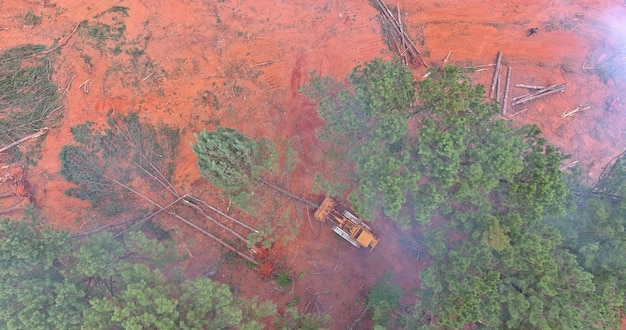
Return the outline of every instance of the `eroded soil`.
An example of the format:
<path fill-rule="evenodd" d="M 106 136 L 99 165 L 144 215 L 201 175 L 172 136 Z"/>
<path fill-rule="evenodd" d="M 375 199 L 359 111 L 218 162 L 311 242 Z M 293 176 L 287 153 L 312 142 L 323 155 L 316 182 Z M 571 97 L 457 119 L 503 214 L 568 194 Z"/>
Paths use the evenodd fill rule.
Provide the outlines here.
<path fill-rule="evenodd" d="M 82 20 L 91 27 L 98 22 L 123 29 L 123 37 L 99 40 L 81 28 L 56 55 L 54 79 L 64 97 L 64 118 L 60 126 L 51 129 L 42 145 L 41 161 L 27 172 L 32 198 L 55 225 L 80 232 L 112 219 L 93 222 L 88 203 L 66 197 L 62 192 L 70 186 L 59 173 L 60 163 L 58 155 L 62 146 L 73 142 L 69 127 L 89 121 L 102 124 L 109 109 L 122 114 L 138 110 L 143 120 L 180 127 L 183 132 L 174 183 L 180 191 L 194 193 L 231 212 L 230 204 L 201 178 L 189 142 L 193 140 L 192 133 L 222 125 L 232 127 L 254 138 L 266 137 L 276 141 L 288 141 L 299 156 L 292 170 L 284 173 L 276 183 L 303 197 L 320 202 L 312 190 L 313 173 L 332 173 L 334 164 L 326 161 L 316 134 L 322 124 L 314 106 L 299 90 L 311 71 L 343 79 L 353 67 L 376 57 L 392 58 L 382 39 L 376 11 L 367 1 L 326 0 L 260 1 L 127 0 L 121 1 L 35 1 L 5 0 L 0 3 L 0 51 L 26 43 L 51 45 L 65 36 Z M 546 85 L 567 82 L 567 90 L 510 110 L 506 117 L 516 125 L 537 123 L 549 141 L 570 154 L 588 182 L 596 180 L 604 164 L 623 150 L 626 139 L 626 96 L 619 81 L 602 82 L 592 68 L 626 39 L 626 6 L 620 1 L 439 1 L 399 1 L 409 32 L 432 65 L 452 64 L 464 66 L 478 66 L 494 63 L 497 51 L 503 51 L 503 65 L 512 67 L 512 84 Z M 295 284 L 282 289 L 270 278 L 262 276 L 239 261 L 226 262 L 215 243 L 166 217 L 158 221 L 175 236 L 181 257 L 180 263 L 191 276 L 208 276 L 231 285 L 240 295 L 275 300 L 280 307 L 297 296 L 300 311 L 331 315 L 333 328 L 346 328 L 360 315 L 367 290 L 383 272 L 392 271 L 408 295 L 401 303 L 412 304 L 411 289 L 419 285 L 418 273 L 426 264 L 420 257 L 420 243 L 398 229 L 387 219 L 377 219 L 372 227 L 382 241 L 373 253 L 355 249 L 315 221 L 305 207 L 284 200 L 282 206 L 301 228 L 295 240 L 274 250 L 278 268 L 291 273 Z M 471 78 L 487 86 L 491 85 L 492 67 L 480 68 Z M 40 25 L 28 25 L 24 16 L 29 12 L 42 17 Z M 589 109 L 564 118 L 562 113 L 587 105 Z M 115 6 L 128 7 L 127 16 L 109 9 Z M 511 97 L 526 93 L 523 89 L 512 87 Z M 426 72 L 424 67 L 414 69 L 418 79 Z M 231 211 L 252 223 L 255 217 Z M 0 193 L 12 191 L 8 179 Z"/>

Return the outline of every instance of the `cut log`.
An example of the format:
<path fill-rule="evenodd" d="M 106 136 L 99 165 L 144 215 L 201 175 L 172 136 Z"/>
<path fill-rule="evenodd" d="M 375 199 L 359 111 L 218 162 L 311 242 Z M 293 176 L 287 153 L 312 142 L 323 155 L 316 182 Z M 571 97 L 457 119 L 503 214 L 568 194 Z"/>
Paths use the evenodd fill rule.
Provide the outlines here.
<path fill-rule="evenodd" d="M 0 198 L 4 198 L 16 196 L 16 194 L 12 192 L 7 192 L 9 193 L 2 193 L 0 194 Z"/>
<path fill-rule="evenodd" d="M 507 69 L 506 81 L 502 105 L 502 116 L 506 115 L 508 100 L 510 85 L 511 76 L 512 72 L 512 68 L 509 66 Z"/>
<path fill-rule="evenodd" d="M 26 141 L 31 139 L 36 138 L 44 134 L 50 128 L 45 127 L 41 129 L 40 130 L 40 131 L 27 136 L 15 141 L 4 147 L 0 148 L 0 153 L 5 151 Z"/>
<path fill-rule="evenodd" d="M 234 222 L 242 226 L 247 229 L 248 229 L 256 233 L 260 232 L 258 230 L 232 217 L 216 208 L 210 205 L 204 201 L 191 195 L 186 195 L 182 197 L 186 197 L 200 204 L 205 207 L 210 209 L 221 215 Z"/>
<path fill-rule="evenodd" d="M 0 210 L 0 215 L 12 212 L 17 210 L 21 210 L 19 209 L 23 208 L 19 205 L 15 205 L 8 208 Z"/>
<path fill-rule="evenodd" d="M 494 97 L 494 94 L 496 90 L 496 86 L 502 58 L 502 51 L 499 51 L 497 57 L 496 63 L 496 67 L 495 67 L 492 81 L 492 85 L 491 85 L 489 97 L 492 98 Z"/>
<path fill-rule="evenodd" d="M 496 87 L 496 91 L 495 100 L 498 102 L 500 102 L 501 88 L 502 88 L 501 79 L 501 73 L 499 69 L 497 73 Z"/>
<path fill-rule="evenodd" d="M 559 92 L 563 92 L 567 88 L 567 84 L 554 84 L 549 86 L 531 93 L 518 97 L 514 98 L 512 105 L 517 105 L 531 101 L 536 99 L 542 97 Z"/>
<path fill-rule="evenodd" d="M 579 106 L 572 110 L 563 112 L 561 116 L 563 118 L 567 117 L 572 116 L 577 113 L 580 112 L 591 109 L 591 106 Z"/>
<path fill-rule="evenodd" d="M 530 89 L 538 90 L 546 88 L 546 86 L 526 85 L 528 84 L 516 84 L 515 87 Z"/>

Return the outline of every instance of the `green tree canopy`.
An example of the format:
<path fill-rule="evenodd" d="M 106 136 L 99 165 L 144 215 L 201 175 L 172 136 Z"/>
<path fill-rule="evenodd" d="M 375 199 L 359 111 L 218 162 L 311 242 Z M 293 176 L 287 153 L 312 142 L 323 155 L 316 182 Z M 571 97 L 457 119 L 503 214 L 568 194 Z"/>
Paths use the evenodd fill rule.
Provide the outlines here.
<path fill-rule="evenodd" d="M 371 288 L 367 296 L 367 305 L 372 314 L 372 319 L 376 325 L 388 327 L 391 322 L 391 313 L 399 307 L 399 300 L 401 296 L 399 284 L 393 282 L 394 278 L 393 274 L 389 273 L 386 273 L 379 277 L 377 284 Z"/>
<path fill-rule="evenodd" d="M 88 306 L 87 295 L 80 282 L 65 277 L 66 271 L 63 263 L 67 262 L 72 250 L 72 244 L 68 232 L 54 230 L 45 224 L 32 210 L 24 221 L 0 220 L 0 295 L 0 328 L 7 329 L 73 329 L 80 325 L 82 312 Z"/>
<path fill-rule="evenodd" d="M 515 329 L 524 328 L 591 328 L 615 326 L 624 297 L 617 288 L 623 279 L 623 233 L 621 201 L 624 191 L 605 185 L 595 190 L 594 196 L 605 198 L 584 209 L 592 219 L 579 221 L 594 234 L 581 241 L 580 228 L 564 231 L 567 225 L 555 226 L 552 219 L 574 215 L 566 212 L 569 194 L 565 175 L 560 169 L 564 154 L 547 143 L 536 126 L 512 127 L 498 115 L 498 104 L 486 100 L 483 86 L 474 86 L 462 70 L 453 66 L 432 69 L 428 77 L 418 82 L 403 78 L 411 75 L 399 63 L 376 60 L 354 70 L 347 87 L 331 79 L 314 77 L 306 91 L 318 104 L 319 113 L 326 123 L 322 136 L 326 140 L 344 143 L 346 159 L 354 162 L 355 172 L 346 171 L 347 175 L 355 175 L 358 182 L 351 199 L 359 211 L 382 209 L 405 229 L 420 224 L 427 241 L 431 264 L 420 276 L 423 285 L 417 290 L 418 299 L 412 320 L 406 324 L 460 329 L 466 326 Z M 398 92 L 398 97 L 390 98 L 385 95 Z"/>
<path fill-rule="evenodd" d="M 322 78 L 315 76 L 302 90 L 318 104 L 318 111 L 326 125 L 320 136 L 327 141 L 345 148 L 342 152 L 356 163 L 356 176 L 359 183 L 349 198 L 358 212 L 365 217 L 371 217 L 381 206 L 385 213 L 408 225 L 410 220 L 398 216 L 406 201 L 407 193 L 415 190 L 420 175 L 411 156 L 415 140 L 410 136 L 407 120 L 416 97 L 415 92 L 415 82 L 410 71 L 401 65 L 399 61 L 389 62 L 378 59 L 354 69 L 348 78 L 350 85 L 345 86 L 328 77 Z M 349 174 L 352 166 L 348 165 L 343 170 Z"/>
<path fill-rule="evenodd" d="M 116 237 L 108 232 L 103 232 L 81 239 L 71 238 L 68 232 L 55 230 L 34 214 L 25 221 L 3 219 L 0 224 L 0 301 L 3 307 L 0 313 L 0 328 L 7 329 L 143 329 L 149 328 L 168 329 L 222 329 L 227 328 L 262 329 L 259 320 L 274 313 L 276 306 L 270 302 L 261 302 L 257 299 L 248 300 L 235 297 L 228 286 L 206 279 L 185 279 L 181 281 L 161 271 L 167 264 L 168 256 L 172 256 L 171 246 L 147 237 L 142 232 L 132 232 Z"/>
<path fill-rule="evenodd" d="M 594 187 L 590 188 L 573 182 L 574 187 L 568 211 L 565 216 L 554 219 L 554 223 L 563 235 L 564 247 L 577 257 L 578 262 L 585 270 L 593 275 L 593 281 L 596 287 L 596 294 L 589 298 L 589 303 L 593 303 L 604 318 L 607 328 L 619 328 L 620 314 L 626 304 L 626 248 L 626 198 L 626 157 L 622 154 L 607 165 L 603 173 Z"/>
<path fill-rule="evenodd" d="M 200 134 L 194 134 L 197 143 L 191 143 L 192 148 L 197 157 L 197 164 L 202 174 L 216 186 L 224 188 L 228 194 L 235 194 L 247 189 L 259 176 L 262 171 L 271 169 L 277 161 L 273 143 L 266 139 L 254 140 L 232 128 L 219 127 L 212 131 L 203 130 Z"/>

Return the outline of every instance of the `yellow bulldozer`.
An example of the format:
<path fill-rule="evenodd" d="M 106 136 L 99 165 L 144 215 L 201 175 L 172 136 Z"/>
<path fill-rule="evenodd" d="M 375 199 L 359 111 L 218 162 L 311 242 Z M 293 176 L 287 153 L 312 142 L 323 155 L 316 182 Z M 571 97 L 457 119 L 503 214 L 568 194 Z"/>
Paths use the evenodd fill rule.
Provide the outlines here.
<path fill-rule="evenodd" d="M 333 223 L 333 231 L 349 242 L 354 246 L 358 248 L 361 247 L 369 248 L 371 252 L 380 240 L 374 236 L 371 231 L 371 228 L 348 210 L 335 202 L 332 198 L 326 197 L 314 214 L 315 218 L 324 223 L 324 222 L 329 221 Z"/>

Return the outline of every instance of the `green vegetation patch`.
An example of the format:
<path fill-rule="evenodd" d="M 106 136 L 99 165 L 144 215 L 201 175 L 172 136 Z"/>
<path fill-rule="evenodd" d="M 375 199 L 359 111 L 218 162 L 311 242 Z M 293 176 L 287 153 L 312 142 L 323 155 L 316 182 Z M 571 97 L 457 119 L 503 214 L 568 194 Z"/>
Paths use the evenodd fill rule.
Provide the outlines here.
<path fill-rule="evenodd" d="M 129 185 L 133 180 L 142 179 L 142 187 L 155 191 L 163 190 L 163 183 L 168 183 L 174 170 L 179 140 L 179 129 L 164 125 L 158 127 L 140 122 L 138 114 L 134 113 L 127 115 L 114 115 L 109 111 L 107 126 L 99 129 L 93 128 L 93 123 L 89 122 L 70 128 L 77 144 L 64 146 L 60 154 L 61 162 L 61 173 L 66 180 L 78 186 L 65 191 L 68 196 L 90 201 L 93 207 L 105 215 L 112 216 L 120 213 L 128 207 L 133 207 L 128 190 L 123 185 Z"/>
<path fill-rule="evenodd" d="M 0 311 L 0 328 L 5 329 L 179 329 L 263 329 L 261 319 L 276 313 L 276 306 L 270 302 L 261 302 L 258 298 L 244 299 L 236 297 L 227 285 L 218 283 L 206 278 L 190 279 L 178 276 L 180 272 L 171 270 L 171 264 L 163 261 L 175 259 L 172 246 L 149 238 L 140 232 L 131 232 L 118 236 L 106 231 L 82 238 L 71 237 L 68 232 L 55 230 L 36 214 L 32 214 L 24 221 L 4 219 L 0 221 L 0 285 L 0 301 L 4 307 Z"/>
<path fill-rule="evenodd" d="M 313 76 L 313 80 L 302 89 L 305 93 L 318 103 L 318 112 L 326 123 L 320 138 L 336 146 L 344 146 L 346 150 L 339 154 L 349 156 L 356 164 L 359 184 L 349 198 L 357 212 L 370 220 L 375 210 L 383 207 L 386 214 L 396 217 L 406 202 L 406 192 L 416 189 L 420 174 L 412 157 L 415 140 L 409 134 L 406 118 L 411 115 L 411 105 L 416 101 L 415 84 L 411 72 L 398 62 L 386 62 L 379 59 L 353 69 L 349 77 L 350 87 L 343 85 L 329 77 L 324 78 Z M 342 170 L 349 175 L 351 166 L 346 164 Z"/>
<path fill-rule="evenodd" d="M 399 284 L 393 282 L 394 276 L 390 273 L 386 273 L 379 277 L 377 284 L 371 288 L 367 296 L 367 305 L 372 314 L 372 319 L 376 325 L 387 327 L 390 325 L 391 315 L 399 306 L 399 300 L 401 296 Z"/>
<path fill-rule="evenodd" d="M 39 25 L 42 23 L 42 16 L 38 16 L 32 12 L 29 11 L 29 12 L 25 14 L 23 18 L 25 24 L 30 26 Z"/>
<path fill-rule="evenodd" d="M 197 164 L 202 174 L 217 187 L 223 188 L 228 195 L 237 196 L 250 189 L 255 180 L 259 178 L 261 173 L 274 167 L 277 158 L 274 143 L 267 139 L 254 140 L 232 128 L 219 127 L 211 132 L 204 130 L 199 134 L 193 134 L 197 142 L 191 144 L 193 150 L 197 157 Z"/>
<path fill-rule="evenodd" d="M 0 145 L 6 145 L 26 136 L 37 132 L 42 128 L 53 124 L 60 116 L 61 103 L 56 85 L 50 79 L 52 68 L 52 64 L 50 56 L 32 56 L 45 50 L 45 45 L 23 45 L 5 51 L 0 57 Z M 19 153 L 13 148 L 14 161 L 19 157 Z"/>
<path fill-rule="evenodd" d="M 276 275 L 276 283 L 277 283 L 279 287 L 284 288 L 291 284 L 292 282 L 292 280 L 290 274 L 287 272 L 282 272 Z"/>
<path fill-rule="evenodd" d="M 128 7 L 115 6 L 92 17 L 97 21 L 91 22 L 84 22 L 81 27 L 80 33 L 84 36 L 88 37 L 93 47 L 103 52 L 107 46 L 112 50 L 120 47 L 119 42 L 124 38 L 124 34 L 126 30 L 126 26 L 124 20 L 128 15 Z M 111 45 L 112 42 L 116 45 Z"/>

